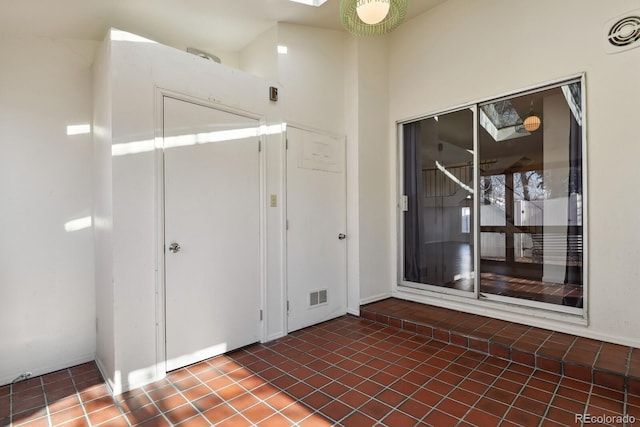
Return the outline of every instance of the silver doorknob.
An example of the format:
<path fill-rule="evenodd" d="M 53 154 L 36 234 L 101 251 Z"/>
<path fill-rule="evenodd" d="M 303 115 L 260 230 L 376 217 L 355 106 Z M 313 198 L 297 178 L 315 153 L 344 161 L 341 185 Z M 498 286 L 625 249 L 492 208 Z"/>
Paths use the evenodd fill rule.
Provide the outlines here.
<path fill-rule="evenodd" d="M 342 233 L 341 232 L 338 236 L 339 241 L 340 240 L 342 240 L 346 239 L 346 235 Z"/>
<path fill-rule="evenodd" d="M 169 247 L 169 251 L 173 253 L 176 253 L 180 251 L 181 247 L 179 244 L 174 242 L 175 243 L 171 243 Z"/>

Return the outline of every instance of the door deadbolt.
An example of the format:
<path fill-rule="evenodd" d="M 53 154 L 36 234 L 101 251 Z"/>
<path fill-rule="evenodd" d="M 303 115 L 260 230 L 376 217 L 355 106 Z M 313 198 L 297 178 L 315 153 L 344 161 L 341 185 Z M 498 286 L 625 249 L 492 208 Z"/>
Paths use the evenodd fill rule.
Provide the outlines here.
<path fill-rule="evenodd" d="M 180 251 L 181 247 L 179 244 L 174 242 L 175 243 L 171 243 L 169 247 L 169 251 L 173 253 L 176 253 Z"/>

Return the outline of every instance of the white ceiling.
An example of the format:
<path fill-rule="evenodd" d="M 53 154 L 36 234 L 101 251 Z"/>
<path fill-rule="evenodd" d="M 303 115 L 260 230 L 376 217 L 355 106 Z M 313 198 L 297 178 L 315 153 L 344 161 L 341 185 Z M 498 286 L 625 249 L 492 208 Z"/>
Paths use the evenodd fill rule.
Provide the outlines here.
<path fill-rule="evenodd" d="M 279 22 L 286 22 L 330 29 L 340 30 L 339 7 L 340 0 L 329 0 L 320 7 L 309 6 L 285 0 L 0 0 L 0 34 L 102 40 L 108 28 L 113 27 L 137 34 L 171 46 L 214 49 L 229 52 L 237 52 L 260 34 Z M 446 0 L 409 0 L 408 19 L 427 11 Z"/>

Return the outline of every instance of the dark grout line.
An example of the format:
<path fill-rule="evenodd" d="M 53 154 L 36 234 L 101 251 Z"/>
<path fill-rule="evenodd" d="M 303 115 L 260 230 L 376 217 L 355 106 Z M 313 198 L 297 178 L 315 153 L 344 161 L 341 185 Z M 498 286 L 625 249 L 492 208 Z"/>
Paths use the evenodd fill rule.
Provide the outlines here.
<path fill-rule="evenodd" d="M 43 378 L 41 375 L 40 380 L 40 388 L 41 386 L 43 396 L 46 414 L 47 421 L 49 425 L 53 425 L 50 412 L 49 405 L 46 393 L 45 391 Z"/>
<path fill-rule="evenodd" d="M 81 393 L 77 385 L 76 381 L 75 376 L 71 368 L 67 369 L 67 370 L 72 383 L 75 390 L 75 393 L 80 405 L 83 412 L 85 421 L 86 421 L 87 425 L 91 426 L 92 424 L 88 415 L 88 413 L 85 407 L 85 403 L 83 399 L 82 398 Z M 49 425 L 52 425 L 51 421 Z"/>

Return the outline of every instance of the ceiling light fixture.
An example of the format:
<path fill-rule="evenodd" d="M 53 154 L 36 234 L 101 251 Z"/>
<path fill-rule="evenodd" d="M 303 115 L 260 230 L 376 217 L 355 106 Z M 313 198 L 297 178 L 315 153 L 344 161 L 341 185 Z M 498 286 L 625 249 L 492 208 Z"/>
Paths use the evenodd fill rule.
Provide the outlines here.
<path fill-rule="evenodd" d="M 356 6 L 356 11 L 359 18 L 365 23 L 369 25 L 374 25 L 383 21 L 389 13 L 390 5 L 389 0 L 359 0 Z"/>
<path fill-rule="evenodd" d="M 364 36 L 385 34 L 396 28 L 405 19 L 407 8 L 407 0 L 341 0 L 340 7 L 341 20 L 343 27 L 353 34 Z"/>

